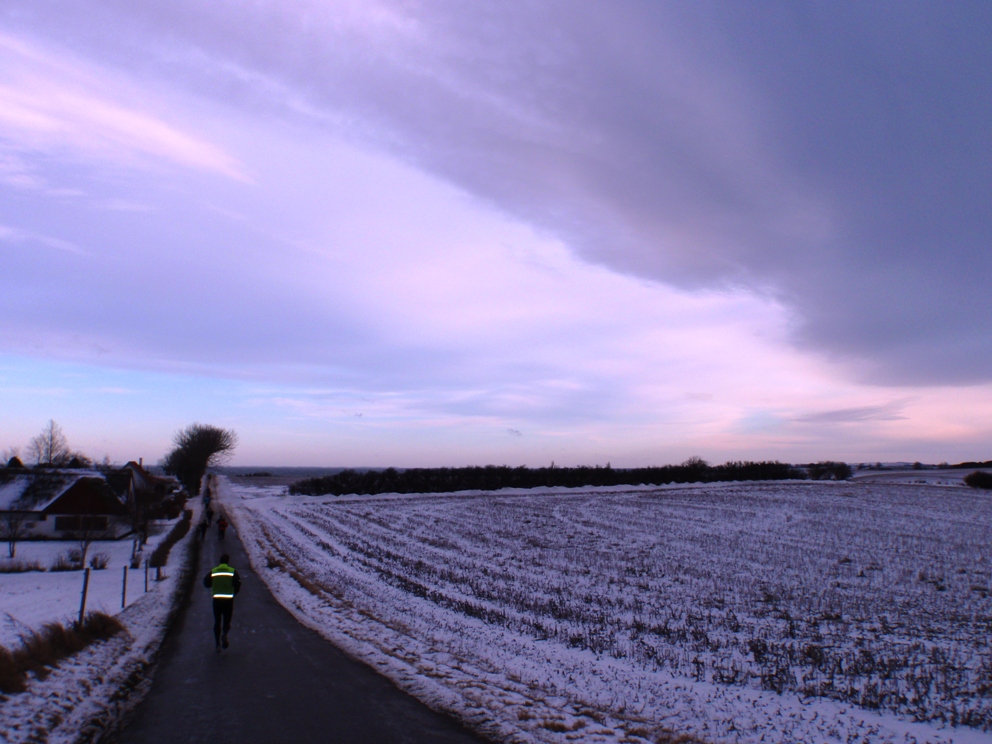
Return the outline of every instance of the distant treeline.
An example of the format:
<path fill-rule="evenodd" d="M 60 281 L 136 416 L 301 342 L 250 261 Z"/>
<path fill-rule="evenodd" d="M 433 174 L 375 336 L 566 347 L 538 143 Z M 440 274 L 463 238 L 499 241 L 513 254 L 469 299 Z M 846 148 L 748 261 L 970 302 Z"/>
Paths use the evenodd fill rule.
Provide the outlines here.
<path fill-rule="evenodd" d="M 963 469 L 986 468 L 992 468 L 992 461 L 974 462 L 969 461 L 948 466 L 954 469 Z"/>
<path fill-rule="evenodd" d="M 701 459 L 693 458 L 680 465 L 627 469 L 595 466 L 530 468 L 488 465 L 484 467 L 389 469 L 378 471 L 345 470 L 333 475 L 306 479 L 289 486 L 290 493 L 308 495 L 334 494 L 431 493 L 512 488 L 648 485 L 696 482 L 803 479 L 810 477 L 805 469 L 778 462 L 730 462 L 713 467 Z"/>

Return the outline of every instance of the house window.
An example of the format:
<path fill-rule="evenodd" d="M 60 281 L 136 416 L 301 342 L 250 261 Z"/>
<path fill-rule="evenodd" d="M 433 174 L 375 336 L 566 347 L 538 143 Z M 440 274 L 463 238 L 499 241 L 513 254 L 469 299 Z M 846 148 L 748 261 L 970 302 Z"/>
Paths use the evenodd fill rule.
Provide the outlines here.
<path fill-rule="evenodd" d="M 103 531 L 107 530 L 108 524 L 108 518 L 104 516 L 55 516 L 55 531 Z"/>
<path fill-rule="evenodd" d="M 61 531 L 78 530 L 80 527 L 80 517 L 76 516 L 57 516 L 55 519 L 55 531 Z"/>

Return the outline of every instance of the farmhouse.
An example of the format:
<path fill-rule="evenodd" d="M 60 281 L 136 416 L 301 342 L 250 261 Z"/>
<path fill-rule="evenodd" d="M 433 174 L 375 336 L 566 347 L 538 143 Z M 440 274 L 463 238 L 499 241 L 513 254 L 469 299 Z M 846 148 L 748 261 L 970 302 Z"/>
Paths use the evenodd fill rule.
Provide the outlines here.
<path fill-rule="evenodd" d="M 137 494 L 146 494 L 153 495 L 159 499 L 163 500 L 181 488 L 176 478 L 156 476 L 149 473 L 143 467 L 141 462 L 130 461 L 116 473 L 128 478 L 128 484 L 129 496 L 132 497 Z"/>
<path fill-rule="evenodd" d="M 134 529 L 133 516 L 138 510 L 152 514 L 154 518 L 170 518 L 173 514 L 158 514 L 178 510 L 182 504 L 178 483 L 172 479 L 151 475 L 138 463 L 130 462 L 121 469 L 105 472 L 90 470 L 40 470 L 13 468 L 0 469 L 0 526 L 4 531 L 15 530 L 21 538 L 65 539 L 87 534 L 108 538 L 120 537 Z"/>
<path fill-rule="evenodd" d="M 24 537 L 45 538 L 66 538 L 83 533 L 97 534 L 102 537 L 114 537 L 127 530 L 118 523 L 127 515 L 126 505 L 103 476 L 97 473 L 44 472 L 43 473 L 22 472 L 0 486 L 0 516 L 4 523 L 21 523 Z"/>

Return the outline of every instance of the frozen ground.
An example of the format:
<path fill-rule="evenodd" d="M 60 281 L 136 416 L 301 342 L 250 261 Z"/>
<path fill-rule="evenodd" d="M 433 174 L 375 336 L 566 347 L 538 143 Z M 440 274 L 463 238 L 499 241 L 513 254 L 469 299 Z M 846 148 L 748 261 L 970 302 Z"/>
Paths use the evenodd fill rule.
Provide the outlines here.
<path fill-rule="evenodd" d="M 334 498 L 282 497 L 283 489 L 224 484 L 221 491 L 258 572 L 295 616 L 423 699 L 507 741 L 652 741 L 665 730 L 695 734 L 706 741 L 901 742 L 989 742 L 992 658 L 986 644 L 992 613 L 988 592 L 992 560 L 992 507 L 987 496 L 962 487 L 897 484 L 792 482 L 577 491 Z"/>
<path fill-rule="evenodd" d="M 44 623 L 53 621 L 70 622 L 78 616 L 83 582 L 83 571 L 68 571 L 46 572 L 0 573 L 0 644 L 12 649 L 19 641 L 19 637 L 29 629 L 39 629 Z M 108 567 L 102 570 L 91 570 L 86 609 L 114 615 L 121 611 L 123 567 L 129 564 L 132 551 L 132 540 L 98 541 L 91 544 L 87 559 L 98 553 L 106 554 L 109 560 Z M 76 547 L 78 543 L 59 541 L 25 541 L 17 543 L 16 560 L 39 563 L 47 569 L 57 557 Z M 144 591 L 144 568 L 128 570 L 127 604 L 135 602 Z M 150 556 L 158 542 L 166 536 L 174 522 L 163 523 L 161 533 L 150 538 L 144 550 L 144 556 Z M 0 559 L 6 559 L 7 544 L 0 542 Z"/>
<path fill-rule="evenodd" d="M 964 486 L 963 480 L 973 469 L 948 469 L 919 470 L 907 469 L 886 471 L 864 470 L 856 470 L 851 478 L 853 482 L 884 484 L 939 485 L 945 485 Z"/>

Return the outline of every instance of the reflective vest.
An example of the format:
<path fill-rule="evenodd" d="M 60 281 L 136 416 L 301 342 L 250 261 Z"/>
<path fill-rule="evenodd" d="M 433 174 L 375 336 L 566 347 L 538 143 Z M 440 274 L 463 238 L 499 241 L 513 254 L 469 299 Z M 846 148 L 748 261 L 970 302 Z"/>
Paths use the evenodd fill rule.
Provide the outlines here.
<path fill-rule="evenodd" d="M 226 564 L 221 564 L 211 570 L 211 586 L 214 599 L 233 599 L 235 594 L 234 589 L 234 569 Z"/>

